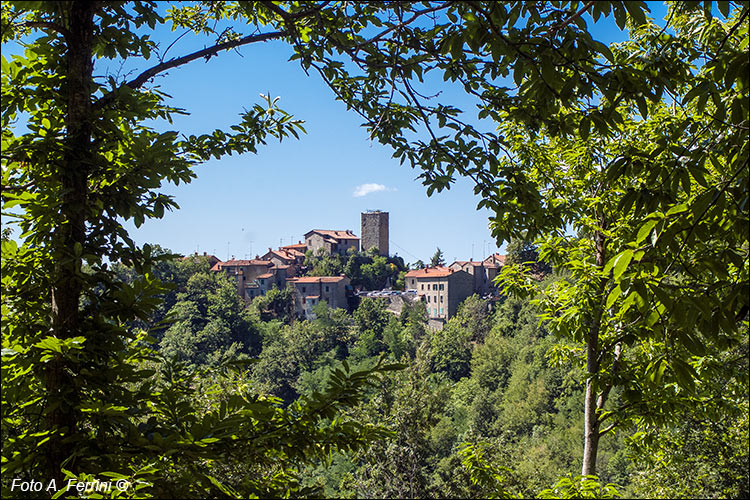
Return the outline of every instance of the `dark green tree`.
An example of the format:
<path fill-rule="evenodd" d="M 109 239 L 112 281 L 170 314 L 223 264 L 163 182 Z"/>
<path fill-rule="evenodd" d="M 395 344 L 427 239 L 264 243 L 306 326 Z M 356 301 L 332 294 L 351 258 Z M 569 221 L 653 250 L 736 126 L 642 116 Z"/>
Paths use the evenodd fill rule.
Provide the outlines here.
<path fill-rule="evenodd" d="M 435 252 L 431 258 L 430 265 L 434 267 L 437 266 L 441 266 L 445 265 L 445 260 L 442 252 L 439 247 L 438 247 Z"/>
<path fill-rule="evenodd" d="M 251 307 L 258 311 L 259 317 L 261 321 L 265 321 L 278 320 L 287 324 L 291 323 L 295 317 L 295 294 L 293 286 L 289 285 L 284 290 L 274 287 L 263 296 L 255 298 L 252 302 Z"/>
<path fill-rule="evenodd" d="M 372 137 L 393 148 L 394 156 L 420 170 L 428 195 L 446 189 L 458 175 L 472 179 L 480 207 L 492 210 L 491 229 L 499 244 L 516 237 L 539 243 L 542 258 L 573 273 L 568 285 L 558 285 L 548 296 L 552 328 L 564 338 L 584 343 L 588 389 L 586 393 L 583 474 L 595 474 L 599 439 L 623 421 L 657 421 L 647 400 L 659 405 L 686 404 L 699 377 L 693 357 L 735 345 L 748 317 L 748 141 L 748 7 L 747 3 L 671 2 L 664 22 L 652 23 L 645 2 L 462 3 L 340 5 L 329 19 L 335 27 L 348 25 L 353 18 L 373 21 L 333 35 L 309 34 L 309 42 L 295 46 L 303 67 L 317 70 L 340 99 L 360 114 Z M 454 85 L 477 105 L 475 117 L 432 95 L 434 77 Z M 611 46 L 595 38 L 589 24 L 610 16 L 630 37 L 623 45 Z M 622 384 L 639 387 L 621 407 L 620 419 L 612 416 L 608 401 L 611 389 Z M 507 266 L 503 280 L 514 294 L 532 286 L 527 276 L 512 277 L 516 266 Z M 676 401 L 667 387 L 674 381 L 683 389 Z M 567 236 L 570 227 L 580 238 Z"/>
<path fill-rule="evenodd" d="M 174 322 L 165 333 L 160 343 L 160 350 L 165 356 L 174 357 L 191 364 L 217 366 L 224 362 L 242 356 L 254 356 L 259 353 L 261 345 L 260 333 L 257 325 L 253 324 L 243 301 L 237 293 L 235 284 L 223 273 L 208 272 L 195 273 L 188 281 L 185 291 L 177 295 L 177 301 L 171 310 L 171 317 Z"/>
<path fill-rule="evenodd" d="M 387 346 L 384 339 L 384 331 L 388 325 L 391 315 L 386 309 L 387 301 L 364 297 L 357 308 L 352 315 L 353 320 L 358 332 L 358 338 L 355 344 L 355 352 L 359 352 L 360 356 L 365 357 L 375 356 L 386 350 Z"/>
<path fill-rule="evenodd" d="M 541 278 L 545 275 L 551 273 L 551 267 L 545 262 L 539 259 L 538 246 L 532 243 L 519 239 L 513 239 L 508 244 L 506 248 L 506 259 L 505 264 L 512 265 L 521 265 L 529 268 L 531 272 Z"/>
<path fill-rule="evenodd" d="M 191 182 L 195 165 L 227 154 L 253 152 L 270 137 L 280 139 L 303 132 L 302 123 L 281 110 L 272 96 L 264 96 L 261 104 L 249 106 L 229 132 L 220 130 L 184 137 L 176 131 L 156 132 L 154 122 L 169 123 L 173 115 L 185 112 L 166 104 L 167 95 L 151 84 L 155 75 L 245 45 L 289 36 L 288 29 L 274 30 L 268 23 L 269 8 L 260 5 L 216 4 L 161 8 L 155 2 L 3 2 L 2 7 L 2 187 L 3 225 L 12 220 L 23 236 L 20 240 L 2 238 L 3 374 L 2 378 L 3 496 L 8 497 L 11 478 L 31 479 L 41 475 L 62 485 L 64 469 L 80 480 L 105 473 L 146 479 L 152 494 L 165 497 L 246 496 L 283 496 L 299 489 L 294 470 L 308 458 L 326 455 L 331 449 L 355 449 L 379 433 L 375 428 L 334 418 L 341 409 L 354 404 L 372 370 L 356 374 L 341 370 L 323 394 L 295 403 L 290 411 L 279 409 L 275 400 L 256 398 L 243 382 L 239 391 L 215 398 L 215 387 L 199 393 L 197 379 L 160 363 L 161 377 L 149 365 L 155 354 L 142 346 L 155 340 L 131 330 L 136 321 L 148 322 L 157 312 L 167 288 L 155 277 L 155 266 L 164 259 L 149 246 L 137 247 L 121 224 L 129 219 L 138 226 L 177 207 L 172 197 L 161 191 L 162 184 Z M 209 36 L 205 48 L 164 60 L 164 50 L 150 38 L 157 27 L 186 29 Z M 241 17 L 250 24 L 244 33 L 217 27 L 213 21 Z M 140 64 L 133 77 L 103 73 L 107 64 Z M 228 457 L 243 457 L 259 475 L 226 473 L 239 464 Z M 132 282 L 119 277 L 110 262 L 120 262 L 134 271 Z M 218 462 L 228 486 L 223 485 L 204 464 Z M 13 56 L 6 58 L 8 43 L 17 43 Z M 315 14 L 315 7 L 296 19 Z"/>

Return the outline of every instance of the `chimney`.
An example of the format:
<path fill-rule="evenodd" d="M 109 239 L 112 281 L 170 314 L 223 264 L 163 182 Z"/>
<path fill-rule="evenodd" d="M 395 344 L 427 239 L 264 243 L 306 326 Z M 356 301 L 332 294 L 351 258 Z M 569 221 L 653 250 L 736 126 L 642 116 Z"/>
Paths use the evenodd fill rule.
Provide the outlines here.
<path fill-rule="evenodd" d="M 203 254 L 205 257 L 207 254 L 207 252 L 204 251 Z"/>

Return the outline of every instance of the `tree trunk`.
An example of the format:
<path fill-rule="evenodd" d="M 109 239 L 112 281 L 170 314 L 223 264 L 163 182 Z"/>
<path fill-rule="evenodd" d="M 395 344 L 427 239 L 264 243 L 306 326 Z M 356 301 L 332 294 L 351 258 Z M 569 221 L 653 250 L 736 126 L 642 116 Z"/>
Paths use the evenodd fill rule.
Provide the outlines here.
<path fill-rule="evenodd" d="M 599 422 L 597 412 L 597 389 L 595 381 L 595 376 L 598 371 L 600 349 L 599 344 L 599 335 L 601 327 L 601 320 L 603 312 L 602 297 L 605 287 L 606 281 L 603 277 L 598 286 L 592 321 L 586 339 L 586 361 L 587 376 L 585 398 L 584 429 L 584 447 L 582 471 L 582 475 L 595 475 L 599 440 Z M 596 266 L 601 269 L 605 266 L 605 237 L 601 232 L 597 232 L 595 236 L 596 248 L 595 252 Z"/>
<path fill-rule="evenodd" d="M 76 258 L 76 243 L 85 248 L 87 201 L 87 181 L 92 161 L 91 142 L 92 128 L 91 105 L 91 87 L 93 67 L 92 54 L 95 2 L 70 2 L 65 5 L 69 24 L 66 36 L 66 71 L 63 90 L 67 95 L 65 150 L 61 163 L 55 165 L 62 187 L 60 214 L 61 220 L 53 235 L 51 252 L 54 260 L 54 271 L 51 294 L 51 312 L 52 334 L 61 340 L 81 335 L 80 327 L 79 306 L 81 294 L 81 282 L 76 275 L 80 270 L 80 254 Z M 49 406 L 53 408 L 47 415 L 47 426 L 54 434 L 48 442 L 47 453 L 49 477 L 62 480 L 61 469 L 62 463 L 68 456 L 64 439 L 76 433 L 77 421 L 76 409 L 77 396 L 74 385 L 73 375 L 62 355 L 50 360 L 47 366 L 46 386 Z"/>

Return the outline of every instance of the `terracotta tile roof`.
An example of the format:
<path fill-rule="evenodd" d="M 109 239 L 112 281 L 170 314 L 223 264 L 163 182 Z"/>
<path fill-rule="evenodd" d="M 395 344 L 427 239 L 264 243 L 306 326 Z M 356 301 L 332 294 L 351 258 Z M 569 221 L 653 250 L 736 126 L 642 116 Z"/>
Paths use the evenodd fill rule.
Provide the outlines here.
<path fill-rule="evenodd" d="M 345 231 L 335 230 L 323 230 L 315 229 L 305 233 L 304 237 L 307 238 L 310 234 L 317 233 L 324 237 L 328 237 L 336 239 L 353 239 L 360 240 L 353 233 Z"/>
<path fill-rule="evenodd" d="M 275 257 L 285 261 L 294 261 L 295 257 L 287 252 L 282 250 L 269 250 L 263 257 L 269 259 Z"/>
<path fill-rule="evenodd" d="M 336 283 L 346 279 L 348 279 L 344 276 L 325 276 L 321 277 L 305 277 L 291 278 L 287 280 L 296 283 Z"/>
<path fill-rule="evenodd" d="M 434 278 L 447 277 L 457 271 L 455 271 L 449 268 L 441 266 L 436 267 L 430 267 L 422 269 L 417 270 L 413 270 L 406 273 L 405 277 L 412 278 Z"/>
<path fill-rule="evenodd" d="M 286 253 L 294 257 L 305 257 L 305 252 L 294 249 L 285 249 Z"/>
<path fill-rule="evenodd" d="M 320 295 L 313 295 L 309 296 L 305 296 L 306 299 L 319 299 L 320 297 Z"/>
<path fill-rule="evenodd" d="M 228 261 L 220 263 L 220 267 L 226 267 L 249 266 L 268 266 L 272 265 L 272 262 L 265 260 L 259 260 L 255 259 L 251 260 L 237 260 L 233 259 Z"/>
<path fill-rule="evenodd" d="M 212 266 L 210 270 L 213 271 L 219 271 L 221 270 L 221 266 L 222 262 L 218 262 Z"/>
<path fill-rule="evenodd" d="M 294 250 L 299 251 L 303 253 L 307 248 L 306 244 L 298 243 L 299 244 L 288 245 L 280 247 L 280 250 L 287 250 L 285 251 Z"/>
<path fill-rule="evenodd" d="M 270 269 L 279 269 L 283 270 L 288 269 L 292 266 L 288 265 L 282 264 L 276 264 Z"/>
<path fill-rule="evenodd" d="M 485 263 L 495 263 L 497 264 L 504 265 L 506 257 L 506 255 L 502 255 L 498 253 L 496 253 L 491 255 L 484 260 Z"/>
<path fill-rule="evenodd" d="M 255 278 L 258 279 L 272 278 L 273 276 L 273 274 L 271 273 L 264 273 L 266 274 L 259 275 Z"/>

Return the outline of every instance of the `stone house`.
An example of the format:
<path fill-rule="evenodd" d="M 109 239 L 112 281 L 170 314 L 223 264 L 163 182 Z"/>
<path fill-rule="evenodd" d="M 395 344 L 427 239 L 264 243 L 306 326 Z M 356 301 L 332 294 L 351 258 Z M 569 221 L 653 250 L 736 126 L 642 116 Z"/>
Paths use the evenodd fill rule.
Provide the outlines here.
<path fill-rule="evenodd" d="M 304 260 L 305 253 L 307 249 L 307 245 L 298 240 L 298 243 L 279 247 L 279 250 L 283 250 L 295 255 L 300 255 Z"/>
<path fill-rule="evenodd" d="M 422 298 L 426 304 L 428 319 L 446 321 L 456 313 L 459 305 L 468 297 L 474 293 L 474 276 L 462 270 L 455 270 L 447 267 L 440 266 L 408 271 L 405 276 L 405 290 L 415 290 L 418 296 Z"/>
<path fill-rule="evenodd" d="M 245 290 L 247 285 L 255 281 L 258 276 L 269 272 L 273 265 L 271 261 L 257 259 L 249 260 L 240 260 L 232 259 L 225 262 L 219 262 L 211 268 L 212 271 L 223 272 L 230 276 L 236 282 L 238 294 L 243 297 L 245 296 Z"/>
<path fill-rule="evenodd" d="M 326 255 L 336 254 L 345 256 L 350 248 L 355 251 L 359 250 L 360 239 L 350 230 L 343 231 L 335 230 L 316 230 L 310 231 L 304 235 L 306 248 L 316 254 L 321 248 Z"/>
<path fill-rule="evenodd" d="M 481 295 L 485 295 L 491 292 L 493 288 L 491 277 L 489 277 L 491 273 L 490 268 L 486 267 L 484 261 L 456 261 L 449 265 L 449 268 L 455 271 L 463 271 L 473 276 L 474 280 L 474 293 Z"/>
<path fill-rule="evenodd" d="M 484 266 L 487 271 L 488 280 L 493 283 L 496 276 L 497 276 L 500 270 L 505 263 L 506 256 L 496 253 L 491 255 L 484 260 Z"/>
<path fill-rule="evenodd" d="M 289 277 L 288 272 L 291 266 L 275 265 L 269 269 L 269 272 L 256 276 L 254 281 L 246 282 L 244 297 L 247 303 L 256 297 L 264 295 L 275 286 L 282 290 L 286 285 L 287 278 Z"/>
<path fill-rule="evenodd" d="M 273 250 L 269 248 L 268 252 L 262 256 L 262 259 L 271 261 L 276 266 L 283 266 L 287 271 L 287 277 L 292 277 L 296 275 L 304 262 L 305 254 L 297 250 L 291 249 L 287 250 L 282 247 L 277 250 Z"/>
<path fill-rule="evenodd" d="M 287 282 L 293 284 L 295 291 L 295 306 L 297 314 L 310 319 L 314 318 L 313 307 L 322 301 L 326 302 L 330 308 L 348 308 L 347 289 L 350 288 L 350 279 L 343 275 L 341 276 L 305 277 L 289 278 Z"/>

